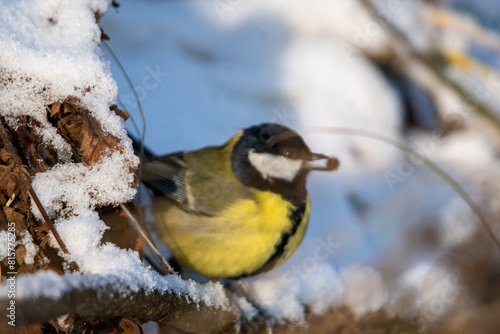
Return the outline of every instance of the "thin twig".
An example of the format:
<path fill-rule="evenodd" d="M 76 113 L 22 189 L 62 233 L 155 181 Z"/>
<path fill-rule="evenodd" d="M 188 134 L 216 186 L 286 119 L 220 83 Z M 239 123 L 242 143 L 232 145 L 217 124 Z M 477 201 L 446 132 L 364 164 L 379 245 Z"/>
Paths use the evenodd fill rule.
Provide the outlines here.
<path fill-rule="evenodd" d="M 142 123 L 142 132 L 139 128 L 133 116 L 131 114 L 131 120 L 136 130 L 140 136 L 140 144 L 139 155 L 141 162 L 144 157 L 144 153 L 145 149 L 144 145 L 146 129 L 146 121 L 144 113 L 141 102 L 129 76 L 127 72 L 117 56 L 109 45 L 104 41 L 102 41 L 102 45 L 104 46 L 116 63 L 120 69 L 124 76 L 132 92 L 138 108 L 141 117 Z M 142 162 L 139 166 L 137 173 L 139 181 L 142 179 Z M 136 197 L 140 200 L 141 196 L 141 192 L 140 191 Z M 142 218 L 142 212 L 140 209 L 137 214 Z M 122 103 L 121 103 L 125 109 L 127 107 Z"/>
<path fill-rule="evenodd" d="M 132 222 L 134 226 L 141 236 L 148 244 L 158 257 L 162 266 L 162 268 L 166 273 L 171 274 L 176 274 L 175 270 L 172 268 L 168 262 L 161 254 L 147 235 L 143 228 L 127 208 L 123 204 L 119 204 L 122 209 L 127 215 Z"/>
<path fill-rule="evenodd" d="M 367 130 L 351 128 L 337 127 L 315 127 L 310 130 L 316 133 L 322 133 L 359 136 L 376 140 L 389 144 L 408 154 L 414 154 L 419 159 L 430 169 L 449 184 L 467 204 L 472 210 L 477 217 L 496 246 L 500 251 L 500 242 L 493 232 L 488 221 L 484 216 L 479 207 L 472 199 L 464 189 L 460 186 L 456 180 L 430 160 L 417 151 L 406 145 L 396 140 Z"/>
<path fill-rule="evenodd" d="M 146 123 L 144 114 L 140 100 L 136 91 L 129 76 L 116 55 L 108 44 L 104 41 L 102 41 L 102 45 L 106 48 L 112 57 L 116 62 L 123 74 L 127 82 L 131 89 L 135 99 L 141 116 L 143 125 L 142 128 L 142 132 L 137 129 L 140 135 L 141 139 L 141 156 L 143 156 L 144 149 L 143 145 L 146 129 Z M 137 128 L 135 121 L 134 122 Z"/>
<path fill-rule="evenodd" d="M 69 252 L 66 247 L 64 243 L 60 237 L 52 222 L 43 206 L 39 200 L 39 199 L 31 186 L 32 185 L 28 185 L 28 190 L 31 197 L 34 201 L 38 209 L 42 215 L 42 216 L 49 227 L 60 247 L 63 251 L 64 253 L 69 254 Z"/>

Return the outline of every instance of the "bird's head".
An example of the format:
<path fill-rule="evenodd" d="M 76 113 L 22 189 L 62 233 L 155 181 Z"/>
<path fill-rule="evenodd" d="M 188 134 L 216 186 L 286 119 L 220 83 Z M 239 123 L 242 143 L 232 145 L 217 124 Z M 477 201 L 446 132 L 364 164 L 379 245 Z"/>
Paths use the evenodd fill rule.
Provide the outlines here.
<path fill-rule="evenodd" d="M 244 129 L 234 147 L 231 158 L 233 172 L 242 184 L 261 188 L 273 188 L 273 185 L 282 185 L 286 183 L 300 187 L 305 187 L 305 179 L 308 173 L 313 170 L 323 170 L 327 171 L 336 169 L 339 164 L 337 159 L 322 154 L 312 153 L 300 135 L 294 131 L 284 126 L 271 123 L 265 123 Z"/>

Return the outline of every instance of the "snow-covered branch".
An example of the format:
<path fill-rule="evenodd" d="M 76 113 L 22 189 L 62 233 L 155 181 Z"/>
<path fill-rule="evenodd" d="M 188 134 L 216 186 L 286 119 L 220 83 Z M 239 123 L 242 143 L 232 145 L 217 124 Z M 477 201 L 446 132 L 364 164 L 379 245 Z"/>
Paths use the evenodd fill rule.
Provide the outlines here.
<path fill-rule="evenodd" d="M 19 295 L 15 300 L 16 327 L 45 322 L 49 319 L 54 319 L 66 314 L 76 314 L 82 318 L 94 321 L 112 317 L 126 317 L 140 322 L 155 321 L 168 324 L 185 331 L 200 333 L 220 332 L 232 326 L 240 315 L 238 309 L 227 300 L 213 299 L 212 283 L 204 286 L 191 281 L 184 281 L 175 276 L 157 277 L 156 285 L 147 289 L 131 285 L 118 276 L 84 275 L 73 273 L 61 276 L 49 270 L 32 275 L 16 277 L 14 282 Z M 10 283 L 8 280 L 0 288 L 1 293 L 0 306 L 4 310 L 9 308 L 11 300 L 6 298 Z M 8 329 L 9 318 L 3 317 L 0 327 L 4 330 Z M 176 291 L 175 287 L 182 286 L 186 289 L 182 292 Z"/>

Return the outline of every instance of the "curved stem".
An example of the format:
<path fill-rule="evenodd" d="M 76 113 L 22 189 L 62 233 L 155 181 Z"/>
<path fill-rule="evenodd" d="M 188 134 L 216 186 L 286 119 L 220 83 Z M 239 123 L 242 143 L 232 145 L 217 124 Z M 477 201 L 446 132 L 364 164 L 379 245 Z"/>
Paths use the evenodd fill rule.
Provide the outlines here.
<path fill-rule="evenodd" d="M 434 163 L 420 153 L 408 146 L 392 138 L 367 130 L 351 128 L 337 127 L 315 127 L 310 129 L 316 133 L 323 133 L 345 135 L 352 135 L 371 139 L 386 143 L 408 154 L 414 154 L 419 159 L 432 171 L 447 182 L 467 204 L 478 218 L 497 248 L 500 250 L 500 242 L 493 232 L 492 228 L 478 206 L 460 184 L 455 179 Z"/>

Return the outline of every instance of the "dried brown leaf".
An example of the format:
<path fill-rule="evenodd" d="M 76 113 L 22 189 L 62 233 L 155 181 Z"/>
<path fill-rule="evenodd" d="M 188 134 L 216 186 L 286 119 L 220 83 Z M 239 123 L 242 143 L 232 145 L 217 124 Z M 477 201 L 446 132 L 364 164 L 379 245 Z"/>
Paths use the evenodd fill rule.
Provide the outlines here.
<path fill-rule="evenodd" d="M 120 149 L 119 142 L 121 141 L 116 137 L 107 133 L 102 129 L 98 121 L 88 113 L 82 115 L 82 130 L 83 140 L 79 152 L 82 156 L 83 160 L 88 164 L 91 164 L 99 160 L 104 152 L 110 149 Z"/>
<path fill-rule="evenodd" d="M 115 105 L 114 105 L 110 107 L 111 110 L 115 112 L 115 114 L 122 118 L 124 120 L 130 119 L 129 118 L 130 116 L 128 112 L 125 110 L 119 108 Z"/>
<path fill-rule="evenodd" d="M 121 248 L 134 250 L 142 252 L 143 240 L 139 235 L 136 230 L 129 222 L 128 217 L 121 208 L 105 208 L 100 210 L 100 217 L 110 228 L 105 231 L 102 240 L 104 242 L 110 242 Z"/>
<path fill-rule="evenodd" d="M 22 150 L 27 160 L 30 167 L 35 173 L 47 171 L 48 165 L 40 155 L 37 150 L 38 143 L 40 142 L 40 139 L 36 133 L 34 133 L 31 126 L 26 125 L 19 126 L 16 130 L 17 137 Z"/>
<path fill-rule="evenodd" d="M 19 212 L 14 208 L 12 207 L 8 207 L 4 206 L 3 208 L 3 212 L 8 222 L 10 223 L 14 222 L 15 224 L 16 234 L 18 235 L 27 228 L 26 217 L 25 215 Z"/>
<path fill-rule="evenodd" d="M 9 166 L 0 165 L 0 190 L 6 197 L 10 198 L 13 194 L 17 194 L 21 193 L 25 199 L 23 192 L 25 193 L 25 188 L 29 181 L 29 174 L 25 167 L 18 165 L 12 162 Z"/>
<path fill-rule="evenodd" d="M 50 108 L 51 111 L 50 116 L 51 117 L 55 117 L 55 115 L 59 113 L 61 108 L 61 103 L 59 102 L 55 102 Z"/>
<path fill-rule="evenodd" d="M 15 148 L 9 145 L 1 149 L 0 150 L 0 160 L 8 164 L 13 162 L 15 163 L 22 164 L 21 160 L 17 154 Z"/>
<path fill-rule="evenodd" d="M 80 115 L 68 115 L 63 118 L 59 120 L 57 126 L 60 131 L 61 135 L 69 142 L 75 154 L 75 157 L 78 157 L 78 151 L 80 147 L 82 136 L 81 130 L 82 128 L 82 120 Z M 76 160 L 79 161 L 79 159 Z"/>
<path fill-rule="evenodd" d="M 92 116 L 88 110 L 82 107 L 77 99 L 72 97 L 66 100 L 62 105 L 64 111 L 62 115 L 60 113 L 53 116 L 58 119 L 57 126 L 61 134 L 72 146 L 74 153 L 74 157 L 76 161 L 82 161 L 88 164 L 91 164 L 99 160 L 104 152 L 108 150 L 121 149 L 119 145 L 120 140 L 116 137 L 104 131 L 98 121 Z M 115 107 L 110 108 L 125 117 L 127 113 Z"/>

